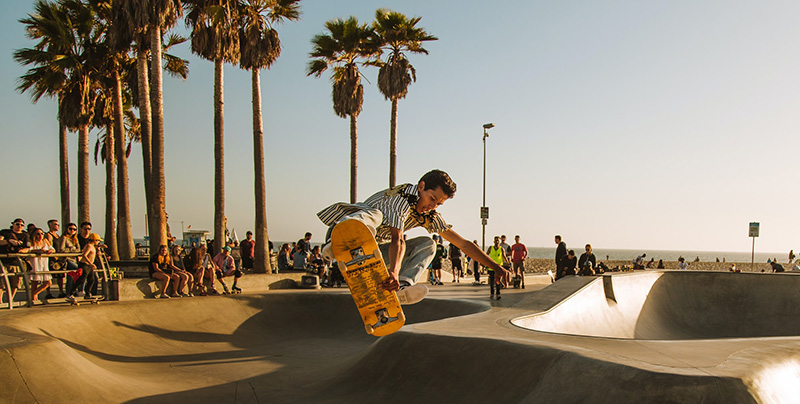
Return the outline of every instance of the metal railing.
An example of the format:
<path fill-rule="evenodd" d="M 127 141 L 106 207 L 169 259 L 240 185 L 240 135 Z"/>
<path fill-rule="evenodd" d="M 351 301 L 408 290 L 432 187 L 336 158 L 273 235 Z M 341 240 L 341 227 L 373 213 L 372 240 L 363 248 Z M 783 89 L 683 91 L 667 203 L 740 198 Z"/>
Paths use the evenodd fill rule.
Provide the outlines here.
<path fill-rule="evenodd" d="M 27 307 L 33 307 L 33 297 L 31 294 L 31 282 L 30 277 L 35 274 L 65 274 L 73 271 L 69 270 L 55 270 L 39 271 L 35 272 L 27 270 L 28 266 L 23 259 L 30 258 L 75 258 L 80 257 L 82 253 L 77 252 L 75 253 L 16 253 L 0 254 L 0 259 L 5 259 L 9 258 L 16 259 L 21 272 L 11 272 L 7 269 L 5 264 L 0 260 L 0 275 L 3 279 L 3 283 L 8 299 L 8 308 L 13 310 L 13 300 L 11 294 L 11 285 L 9 278 L 15 278 L 22 277 L 23 281 L 24 291 L 26 295 Z M 97 259 L 100 264 L 99 268 L 101 276 L 94 272 L 101 282 L 102 294 L 106 300 L 109 298 L 109 282 L 110 278 L 108 261 L 102 250 L 98 249 L 97 255 Z"/>

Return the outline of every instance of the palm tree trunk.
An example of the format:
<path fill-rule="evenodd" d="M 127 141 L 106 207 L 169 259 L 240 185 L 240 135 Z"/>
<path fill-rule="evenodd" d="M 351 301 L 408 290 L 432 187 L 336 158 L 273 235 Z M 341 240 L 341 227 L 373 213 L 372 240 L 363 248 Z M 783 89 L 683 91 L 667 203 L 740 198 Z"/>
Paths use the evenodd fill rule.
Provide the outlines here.
<path fill-rule="evenodd" d="M 223 110 L 224 103 L 223 94 L 223 60 L 218 58 L 215 62 L 214 91 L 214 136 L 215 178 L 214 185 L 215 189 L 214 198 L 214 235 L 215 239 L 214 248 L 214 254 L 220 253 L 226 242 L 224 221 L 225 215 L 224 168 L 224 135 L 223 131 L 224 127 Z"/>
<path fill-rule="evenodd" d="M 397 111 L 398 101 L 395 97 L 392 101 L 392 105 L 390 123 L 390 157 L 389 180 L 389 187 L 391 188 L 396 185 L 396 168 L 397 146 Z"/>
<path fill-rule="evenodd" d="M 350 182 L 350 203 L 357 203 L 357 124 L 356 122 L 357 116 L 352 114 L 350 116 L 350 126 L 351 148 L 351 159 Z"/>
<path fill-rule="evenodd" d="M 129 184 L 126 148 L 126 139 L 123 118 L 122 91 L 119 71 L 115 71 L 115 76 L 114 99 L 115 99 L 114 110 L 114 124 L 115 150 L 111 152 L 116 156 L 117 170 L 118 193 L 117 200 L 118 205 L 117 210 L 118 219 L 117 222 L 117 246 L 120 259 L 128 260 L 135 256 L 134 243 L 131 228 L 131 222 L 129 204 Z"/>
<path fill-rule="evenodd" d="M 149 69 L 147 63 L 148 60 L 146 51 L 140 49 L 137 58 L 137 70 L 140 122 L 141 126 L 140 131 L 143 161 L 145 199 L 146 203 L 146 211 L 148 219 L 147 230 L 148 234 L 154 233 L 154 225 L 155 221 L 149 219 L 154 217 L 151 209 L 153 197 L 152 184 L 152 121 L 151 108 L 149 94 Z"/>
<path fill-rule="evenodd" d="M 255 218 L 254 273 L 271 273 L 268 251 L 268 238 L 266 208 L 265 171 L 263 137 L 263 129 L 261 100 L 260 69 L 252 69 L 252 92 L 253 126 L 254 172 L 255 208 Z"/>
<path fill-rule="evenodd" d="M 115 142 L 112 125 L 108 125 L 106 129 L 105 144 L 106 191 L 105 233 L 104 242 L 107 246 L 106 251 L 111 260 L 118 260 L 118 254 L 116 228 L 116 213 L 115 196 L 116 192 L 115 181 L 115 160 L 114 158 Z"/>
<path fill-rule="evenodd" d="M 149 220 L 155 222 L 150 235 L 150 241 L 151 251 L 156 251 L 152 248 L 167 244 L 165 209 L 165 184 L 164 159 L 163 97 L 162 82 L 161 29 L 155 24 L 150 30 L 151 68 L 152 80 L 150 90 L 150 99 L 152 110 L 152 190 L 151 198 L 148 202 L 152 210 Z"/>
<path fill-rule="evenodd" d="M 61 213 L 61 220 L 62 226 L 66 227 L 71 221 L 70 204 L 69 168 L 68 161 L 68 149 L 67 128 L 59 117 L 59 161 L 60 183 Z M 59 101 L 59 109 L 61 104 Z"/>
<path fill-rule="evenodd" d="M 79 143 L 78 148 L 78 224 L 91 221 L 90 215 L 89 202 L 89 129 L 87 124 L 79 129 L 78 139 Z"/>

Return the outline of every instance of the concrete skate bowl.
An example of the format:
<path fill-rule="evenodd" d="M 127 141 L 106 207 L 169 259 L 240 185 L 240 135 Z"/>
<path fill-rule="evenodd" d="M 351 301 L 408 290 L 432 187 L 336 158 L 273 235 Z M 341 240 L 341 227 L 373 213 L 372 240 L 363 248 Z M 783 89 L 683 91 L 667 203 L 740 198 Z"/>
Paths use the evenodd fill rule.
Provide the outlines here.
<path fill-rule="evenodd" d="M 366 334 L 349 295 L 341 293 L 294 292 L 147 301 L 114 302 L 76 307 L 39 307 L 0 312 L 0 403 L 159 403 L 163 402 L 232 403 L 267 403 L 308 402 L 310 397 L 329 397 L 325 390 L 315 386 L 327 386 L 332 377 L 345 373 L 368 352 L 378 339 Z M 405 309 L 410 325 L 488 311 L 489 305 L 466 301 L 427 299 L 421 303 Z"/>
<path fill-rule="evenodd" d="M 774 274 L 674 271 L 657 272 L 649 271 L 603 277 L 590 282 L 572 295 L 547 311 L 514 319 L 512 323 L 521 327 L 542 332 L 612 338 L 644 340 L 688 340 L 800 336 L 800 285 L 800 277 L 792 274 Z"/>

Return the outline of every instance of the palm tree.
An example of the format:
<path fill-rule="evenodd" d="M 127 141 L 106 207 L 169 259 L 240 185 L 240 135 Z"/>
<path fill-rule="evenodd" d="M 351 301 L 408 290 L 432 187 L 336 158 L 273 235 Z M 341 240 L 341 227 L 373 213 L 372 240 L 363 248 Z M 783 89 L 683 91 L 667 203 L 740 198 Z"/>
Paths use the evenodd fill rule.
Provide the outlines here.
<path fill-rule="evenodd" d="M 243 5 L 241 30 L 239 35 L 241 55 L 240 65 L 243 69 L 252 70 L 253 143 L 254 153 L 255 227 L 254 273 L 270 273 L 270 262 L 268 254 L 268 236 L 266 210 L 266 200 L 262 113 L 261 102 L 260 69 L 267 68 L 280 56 L 281 48 L 278 32 L 271 25 L 286 20 L 299 20 L 299 0 L 244 0 Z"/>
<path fill-rule="evenodd" d="M 237 63 L 240 57 L 237 0 L 186 0 L 187 10 L 186 25 L 192 29 L 191 36 L 191 46 L 192 52 L 203 58 L 215 62 L 214 93 L 214 150 L 215 154 L 214 239 L 214 253 L 220 252 L 227 241 L 225 232 L 224 155 L 223 77 L 223 62 Z"/>
<path fill-rule="evenodd" d="M 150 245 L 156 246 L 167 243 L 166 234 L 165 199 L 166 186 L 164 171 L 163 87 L 161 70 L 162 60 L 162 33 L 170 29 L 182 14 L 182 4 L 180 0 L 116 0 L 121 3 L 115 8 L 115 14 L 120 14 L 119 22 L 125 32 L 136 40 L 138 84 L 141 125 L 147 207 L 150 235 Z M 147 56 L 145 48 L 150 50 L 150 71 L 146 68 Z M 152 74 L 152 80 L 148 81 L 147 73 Z"/>
<path fill-rule="evenodd" d="M 14 52 L 14 59 L 20 64 L 33 66 L 20 78 L 17 90 L 30 93 L 35 104 L 44 96 L 56 98 L 60 109 L 62 105 L 63 88 L 67 79 L 70 62 L 74 61 L 73 35 L 71 31 L 70 22 L 65 10 L 62 6 L 42 0 L 37 0 L 34 4 L 34 13 L 19 21 L 25 25 L 27 38 L 40 41 L 34 48 L 20 49 Z M 61 114 L 59 111 L 59 130 L 58 134 L 61 218 L 61 223 L 65 224 L 71 222 L 67 131 L 67 127 L 60 118 Z"/>
<path fill-rule="evenodd" d="M 113 92 L 105 82 L 106 87 L 100 90 L 95 106 L 95 110 L 93 118 L 93 126 L 105 128 L 105 133 L 99 136 L 95 144 L 95 166 L 99 160 L 104 163 L 106 170 L 106 192 L 105 231 L 104 242 L 107 247 L 106 252 L 112 260 L 119 260 L 117 238 L 116 215 L 116 190 L 114 172 L 116 163 L 115 154 L 115 136 L 113 132 L 114 108 Z"/>
<path fill-rule="evenodd" d="M 396 183 L 397 129 L 397 112 L 398 100 L 406 96 L 411 82 L 416 80 L 416 71 L 405 56 L 404 52 L 428 54 L 427 50 L 421 46 L 424 41 L 430 41 L 438 39 L 416 26 L 422 17 L 408 18 L 401 13 L 385 9 L 378 9 L 373 24 L 376 39 L 382 48 L 390 53 L 385 62 L 381 63 L 378 78 L 378 88 L 387 100 L 391 100 L 392 104 L 390 123 L 390 154 L 389 187 L 394 187 Z"/>
<path fill-rule="evenodd" d="M 312 58 L 307 67 L 307 75 L 321 76 L 329 67 L 333 69 L 332 79 L 333 84 L 332 96 L 334 112 L 338 116 L 343 118 L 350 117 L 351 157 L 350 184 L 350 202 L 355 203 L 357 199 L 357 117 L 361 111 L 363 103 L 363 87 L 360 81 L 359 63 L 368 64 L 375 62 L 369 59 L 380 53 L 379 47 L 370 39 L 373 34 L 371 29 L 365 24 L 360 24 L 355 16 L 351 16 L 347 20 L 337 19 L 327 21 L 325 25 L 328 32 L 312 38 L 313 51 L 309 54 Z"/>

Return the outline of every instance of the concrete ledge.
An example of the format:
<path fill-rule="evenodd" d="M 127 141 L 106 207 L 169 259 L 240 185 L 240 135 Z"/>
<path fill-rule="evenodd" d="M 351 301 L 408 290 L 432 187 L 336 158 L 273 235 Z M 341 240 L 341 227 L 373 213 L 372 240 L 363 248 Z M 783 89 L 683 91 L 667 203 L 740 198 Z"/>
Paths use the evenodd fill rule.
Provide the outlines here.
<path fill-rule="evenodd" d="M 298 273 L 272 274 L 247 274 L 239 279 L 238 286 L 246 292 L 274 290 L 279 289 L 292 289 L 297 288 L 304 273 L 296 272 Z M 120 281 L 120 300 L 136 300 L 148 298 L 155 298 L 154 294 L 157 289 L 155 283 L 156 281 L 150 278 L 126 278 Z M 230 286 L 234 279 L 233 278 L 225 278 L 226 283 Z"/>

